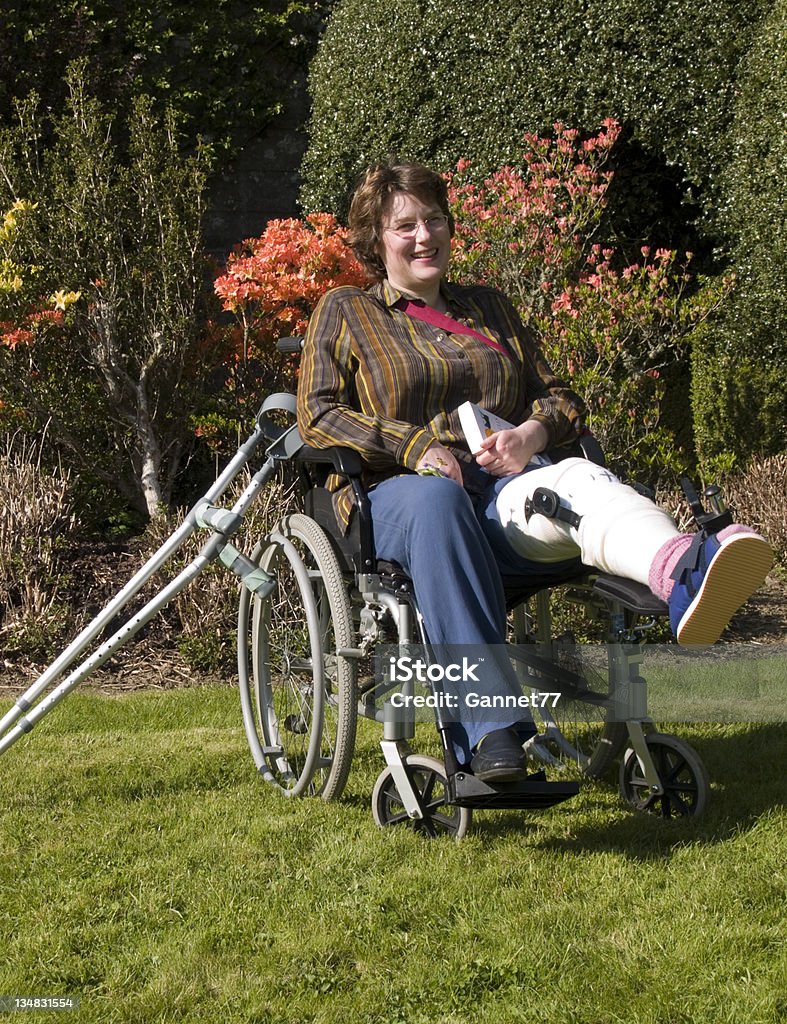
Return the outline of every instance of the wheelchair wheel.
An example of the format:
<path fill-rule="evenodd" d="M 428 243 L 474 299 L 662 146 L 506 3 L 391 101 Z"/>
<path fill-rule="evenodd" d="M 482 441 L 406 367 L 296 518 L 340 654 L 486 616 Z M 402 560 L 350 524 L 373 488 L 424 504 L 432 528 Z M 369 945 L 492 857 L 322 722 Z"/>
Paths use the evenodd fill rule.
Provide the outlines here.
<path fill-rule="evenodd" d="M 406 763 L 412 774 L 414 787 L 419 795 L 424 806 L 424 819 L 411 819 L 407 813 L 390 769 L 386 768 L 378 778 L 372 796 L 372 809 L 375 822 L 381 827 L 403 823 L 418 832 L 431 838 L 447 833 L 458 840 L 465 835 L 471 823 L 472 813 L 470 809 L 447 804 L 445 767 L 437 758 L 421 755 L 408 755 Z"/>
<path fill-rule="evenodd" d="M 652 733 L 646 736 L 646 741 L 664 792 L 661 796 L 652 796 L 646 781 L 642 764 L 634 750 L 630 748 L 625 753 L 620 770 L 620 792 L 624 799 L 636 809 L 658 814 L 666 818 L 692 816 L 698 816 L 704 812 L 710 792 L 710 785 L 705 766 L 692 747 L 677 737 L 668 734 Z"/>
<path fill-rule="evenodd" d="M 343 790 L 351 767 L 357 722 L 356 667 L 354 659 L 340 652 L 353 648 L 355 637 L 347 588 L 330 542 L 320 525 L 300 512 L 286 517 L 252 553 L 262 568 L 274 575 L 278 586 L 268 598 L 260 600 L 242 595 L 239 617 L 239 666 L 246 732 L 257 765 L 266 780 L 275 784 L 289 796 L 319 795 L 325 800 L 337 799 Z"/>

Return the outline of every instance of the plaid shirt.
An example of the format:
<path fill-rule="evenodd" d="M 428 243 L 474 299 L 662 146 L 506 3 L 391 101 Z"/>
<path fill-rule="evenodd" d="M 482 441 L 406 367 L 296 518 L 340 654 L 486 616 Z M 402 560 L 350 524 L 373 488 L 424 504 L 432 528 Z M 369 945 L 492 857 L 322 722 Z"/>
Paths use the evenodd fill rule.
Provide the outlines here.
<path fill-rule="evenodd" d="M 302 356 L 298 390 L 298 426 L 305 443 L 318 448 L 341 445 L 357 450 L 364 460 L 366 485 L 412 470 L 434 440 L 448 447 L 464 465 L 473 462 L 464 440 L 456 408 L 467 399 L 516 424 L 533 417 L 545 425 L 550 435 L 549 447 L 569 443 L 577 438 L 585 411 L 583 401 L 554 376 L 529 330 L 522 323 L 510 302 L 499 291 L 481 286 L 441 285 L 451 316 L 502 344 L 511 355 L 510 359 L 471 334 L 450 333 L 409 316 L 394 306 L 403 296 L 384 280 L 365 291 L 350 286 L 333 289 L 322 298 L 310 320 Z M 353 502 L 349 489 L 337 478 L 328 481 L 338 518 L 346 526 L 349 522 Z"/>

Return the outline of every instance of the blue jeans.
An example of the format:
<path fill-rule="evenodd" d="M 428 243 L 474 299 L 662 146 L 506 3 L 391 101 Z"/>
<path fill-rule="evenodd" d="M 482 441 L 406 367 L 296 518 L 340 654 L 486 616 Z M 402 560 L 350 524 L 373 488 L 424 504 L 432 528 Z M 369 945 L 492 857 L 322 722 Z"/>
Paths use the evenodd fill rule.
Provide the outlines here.
<path fill-rule="evenodd" d="M 399 563 L 412 581 L 430 645 L 472 646 L 474 653 L 481 658 L 473 691 L 491 697 L 521 694 L 521 688 L 508 658 L 501 654 L 506 638 L 506 610 L 503 579 L 549 573 L 560 579 L 575 562 L 539 566 L 519 556 L 506 542 L 495 508 L 496 495 L 510 478 L 497 478 L 479 471 L 473 482 L 473 497 L 453 480 L 432 476 L 404 475 L 383 481 L 370 491 L 374 542 L 378 558 Z M 445 684 L 455 695 L 458 721 L 450 724 L 451 737 L 459 764 L 468 764 L 474 747 L 487 732 L 517 724 L 524 738 L 534 730 L 528 711 L 518 709 L 492 713 L 465 700 L 467 684 Z"/>

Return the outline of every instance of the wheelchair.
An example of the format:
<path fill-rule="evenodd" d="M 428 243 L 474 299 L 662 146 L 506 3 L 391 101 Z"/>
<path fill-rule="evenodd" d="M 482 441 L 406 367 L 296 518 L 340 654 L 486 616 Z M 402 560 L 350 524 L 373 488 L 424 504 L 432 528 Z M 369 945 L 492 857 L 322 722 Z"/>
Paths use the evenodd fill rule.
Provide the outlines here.
<path fill-rule="evenodd" d="M 468 830 L 474 809 L 544 808 L 573 797 L 580 787 L 577 779 L 560 778 L 568 764 L 578 767 L 580 777 L 601 778 L 620 755 L 619 790 L 628 806 L 670 818 L 703 814 L 710 790 L 707 772 L 697 753 L 680 738 L 657 731 L 647 714 L 647 686 L 641 672 L 645 636 L 668 607 L 640 583 L 582 568 L 558 584 L 525 577 L 506 592 L 510 613 L 510 653 L 539 730 L 524 746 L 534 770 L 522 781 L 492 784 L 480 781 L 456 762 L 439 701 L 432 702 L 443 758 L 414 753 L 415 715 L 402 712 L 396 688 L 375 665 L 375 650 L 430 650 L 411 583 L 400 567 L 375 559 L 368 497 L 361 481 L 361 460 L 356 452 L 342 448 L 319 450 L 303 445 L 296 431 L 275 427 L 268 434 L 270 450 L 300 495 L 299 509 L 288 514 L 254 548 L 250 560 L 277 582 L 265 597 L 245 589 L 240 597 L 238 625 L 238 669 L 244 727 L 254 761 L 263 779 L 290 797 L 310 795 L 333 801 L 342 795 L 351 769 L 359 716 L 380 723 L 385 764 L 372 793 L 372 811 L 378 826 L 405 824 L 429 836 L 447 833 L 459 838 Z M 551 599 L 558 588 L 566 600 L 591 611 L 606 622 L 606 663 L 588 666 L 567 638 L 553 638 Z M 345 536 L 337 524 L 325 482 L 329 473 L 337 473 L 351 484 L 355 507 L 351 528 Z M 536 493 L 540 514 L 561 514 L 552 492 Z M 601 452 L 590 437 L 583 454 L 600 462 Z M 697 499 L 693 509 L 699 526 L 710 518 Z"/>
<path fill-rule="evenodd" d="M 317 450 L 304 445 L 296 429 L 294 395 L 269 395 L 257 415 L 253 432 L 176 530 L 0 719 L 0 755 L 6 751 L 188 586 L 209 564 L 219 561 L 242 582 L 238 614 L 238 675 L 243 724 L 253 760 L 263 779 L 290 797 L 316 795 L 327 801 L 340 798 L 351 770 L 359 716 L 380 723 L 385 766 L 374 785 L 371 808 L 379 826 L 405 824 L 426 835 L 465 835 L 476 809 L 541 809 L 576 796 L 580 783 L 564 767 L 573 764 L 581 777 L 601 778 L 620 755 L 619 789 L 629 806 L 668 818 L 701 815 L 710 791 L 707 773 L 697 753 L 680 738 L 657 731 L 647 712 L 647 686 L 641 672 L 644 639 L 667 607 L 639 583 L 582 568 L 559 585 L 568 600 L 601 616 L 606 624 L 606 662 L 590 666 L 564 637 L 553 638 L 550 598 L 557 588 L 553 581 L 524 578 L 507 593 L 512 633 L 507 647 L 539 728 L 524 746 L 535 769 L 521 781 L 491 784 L 478 779 L 456 762 L 444 714 L 436 707 L 434 716 L 443 757 L 413 753 L 414 715 L 397 708 L 396 686 L 374 667 L 375 652 L 386 648 L 430 651 L 412 585 L 399 566 L 376 561 L 368 498 L 363 486 L 359 454 L 344 448 Z M 233 545 L 246 513 L 268 483 L 279 475 L 295 482 L 300 501 L 247 555 Z M 197 556 L 106 639 L 102 639 L 155 573 L 199 530 L 208 536 Z M 325 481 L 331 471 L 349 480 L 356 504 L 352 528 L 346 536 L 337 526 Z M 683 485 L 698 527 L 720 529 L 728 517 L 710 488 L 711 510 L 707 512 L 687 481 Z M 216 503 L 263 446 L 266 458 L 230 509 Z M 536 513 L 561 516 L 556 494 L 535 492 Z M 279 344 L 282 351 L 299 351 L 300 338 Z M 586 456 L 602 458 L 588 438 Z"/>

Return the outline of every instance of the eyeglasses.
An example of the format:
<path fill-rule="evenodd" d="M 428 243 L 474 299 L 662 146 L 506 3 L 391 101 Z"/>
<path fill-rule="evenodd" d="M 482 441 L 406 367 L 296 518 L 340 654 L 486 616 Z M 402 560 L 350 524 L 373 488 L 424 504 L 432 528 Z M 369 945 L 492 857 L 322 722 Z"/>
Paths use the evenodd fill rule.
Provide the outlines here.
<path fill-rule="evenodd" d="M 385 230 L 389 230 L 401 238 L 406 239 L 415 237 L 421 225 L 425 227 L 428 233 L 435 233 L 445 228 L 448 224 L 448 216 L 445 214 L 434 214 L 422 219 L 400 222 L 388 226 Z"/>

